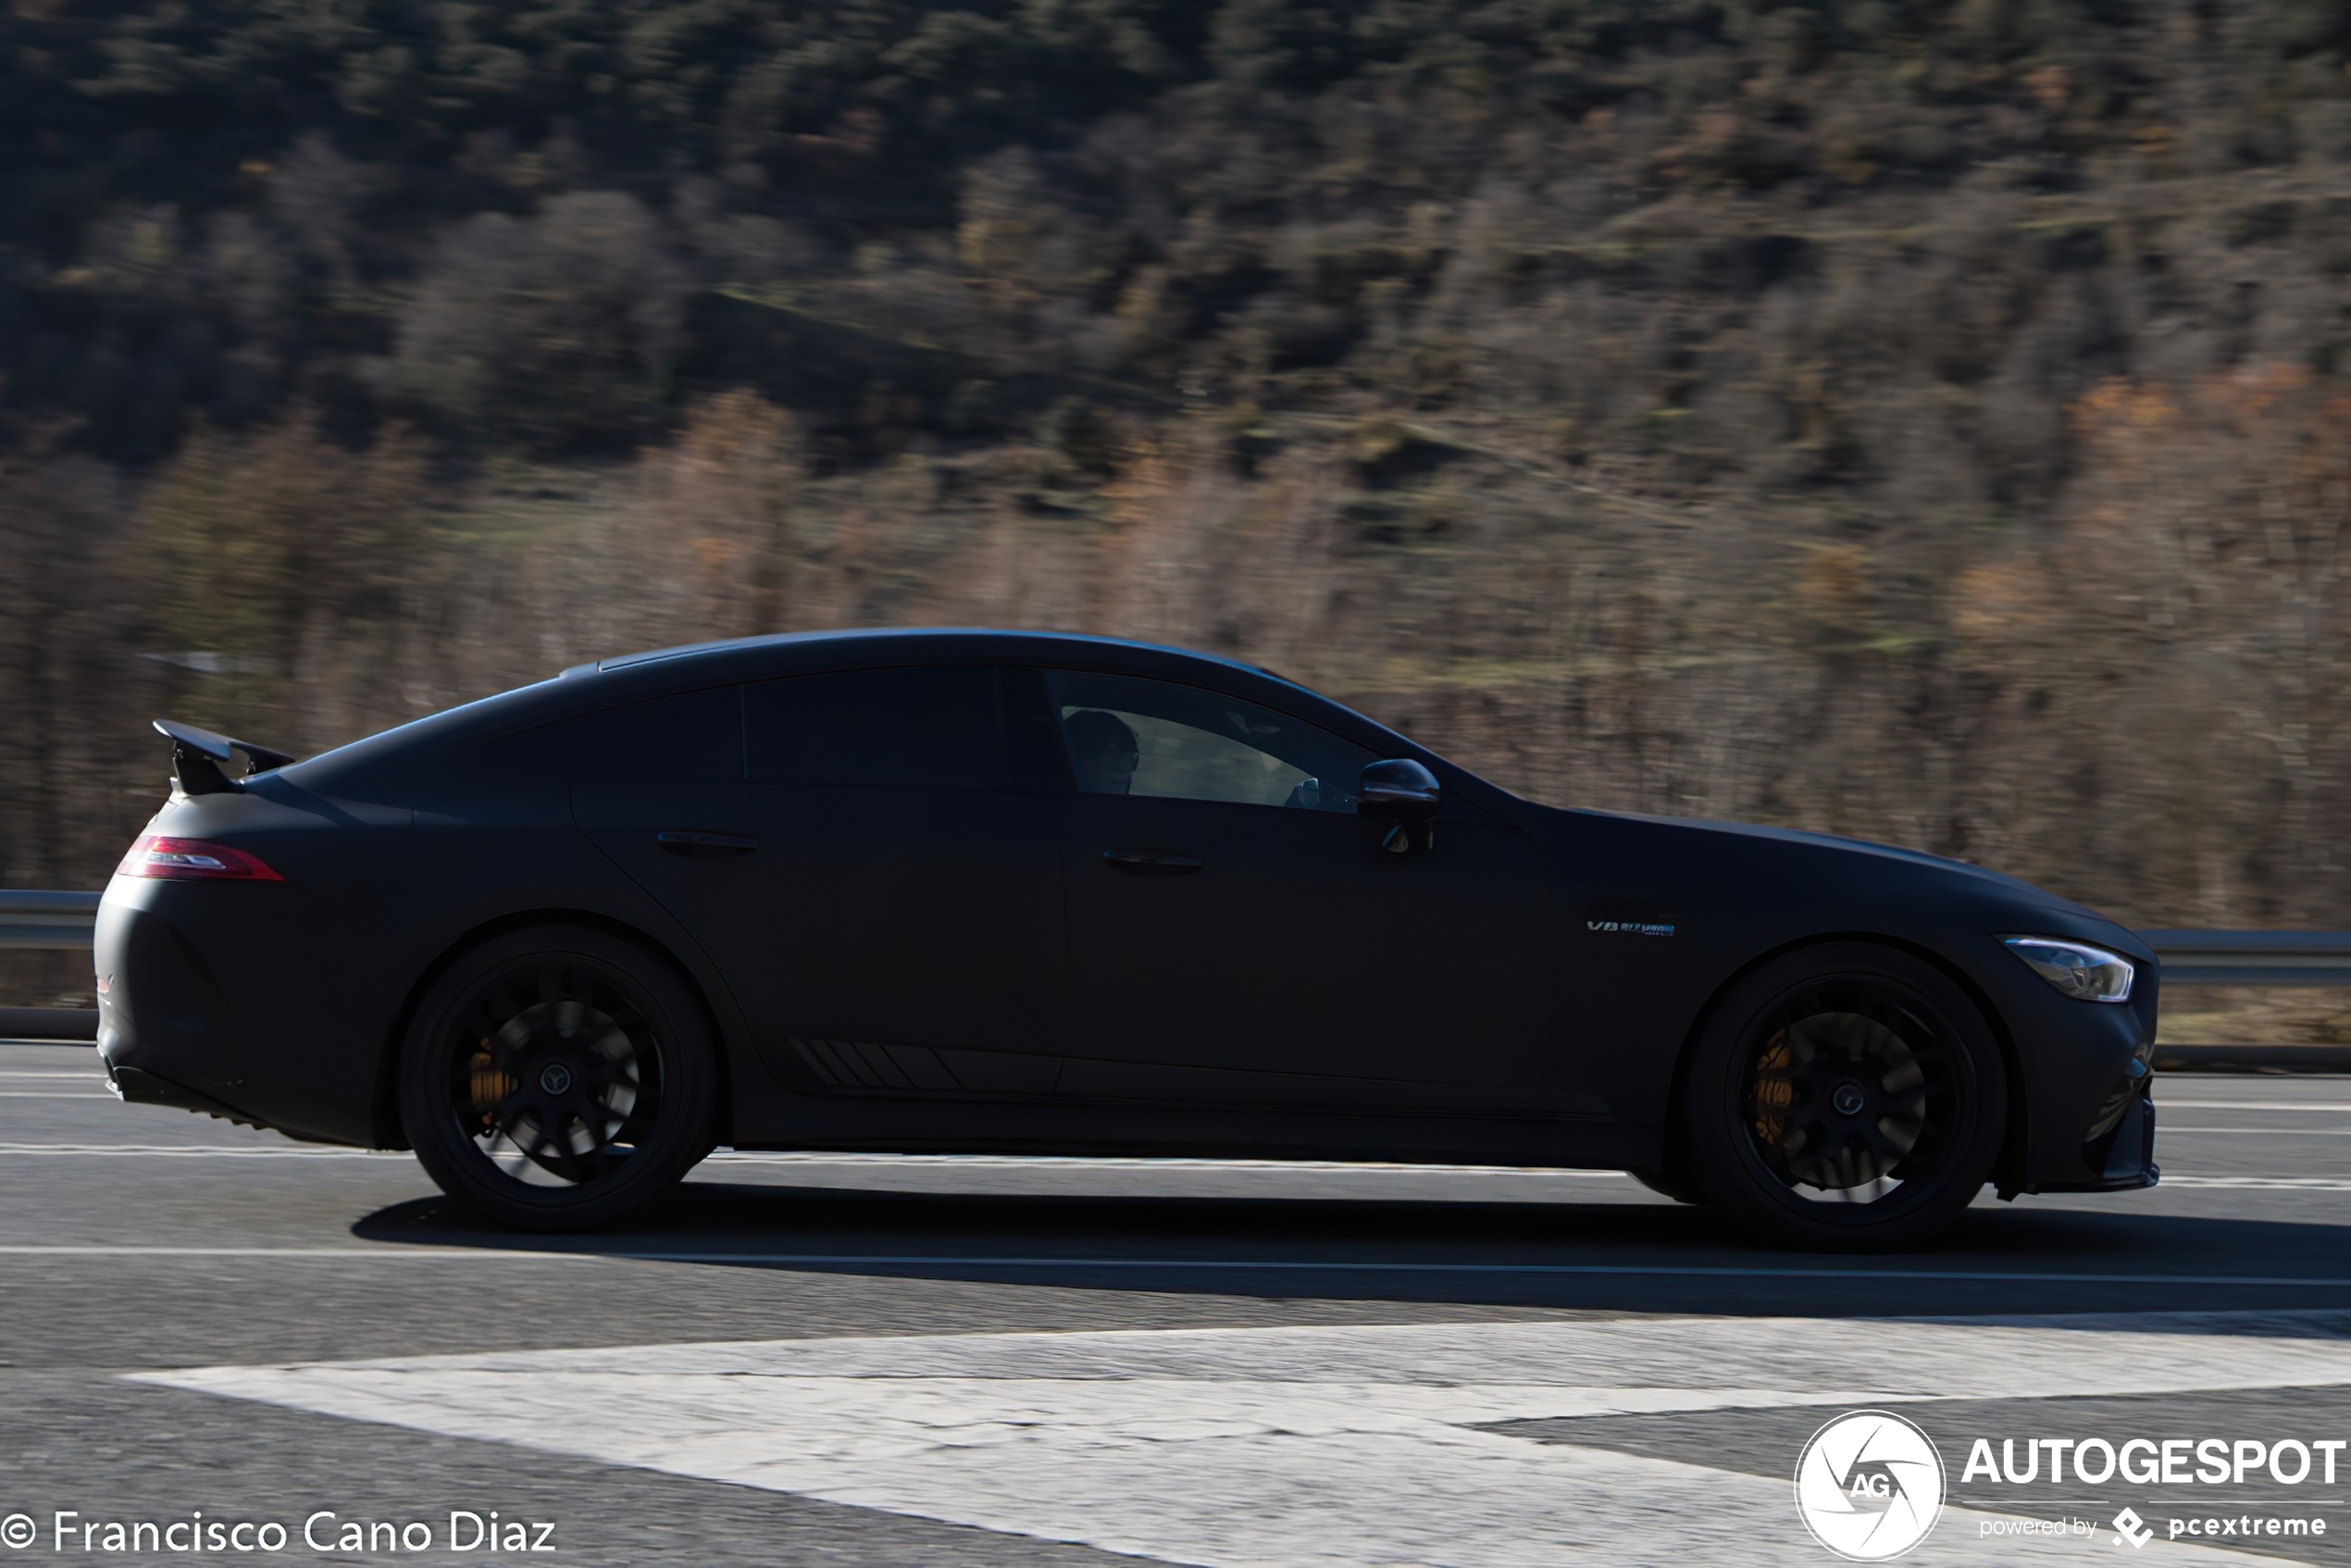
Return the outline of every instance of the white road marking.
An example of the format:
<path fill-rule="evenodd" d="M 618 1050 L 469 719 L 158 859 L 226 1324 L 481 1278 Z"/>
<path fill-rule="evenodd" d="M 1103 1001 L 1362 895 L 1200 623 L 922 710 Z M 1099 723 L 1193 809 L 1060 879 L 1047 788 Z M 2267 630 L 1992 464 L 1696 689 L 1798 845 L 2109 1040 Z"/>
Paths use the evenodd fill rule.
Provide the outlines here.
<path fill-rule="evenodd" d="M 1788 1480 L 1476 1429 L 1484 1422 L 1719 1410 L 2244 1389 L 2351 1383 L 2351 1342 L 1969 1325 L 1794 1319 L 1628 1319 L 1570 1322 L 985 1335 L 676 1345 L 158 1372 L 133 1380 L 740 1485 L 1207 1568 L 1286 1564 L 1447 1564 L 1450 1568 L 1536 1568 L 1549 1563 L 1712 1562 L 1811 1565 L 1822 1556 L 1795 1516 Z M 1977 1515 L 1953 1509 L 1911 1562 L 2080 1562 L 2079 1542 L 1978 1538 Z M 2247 1556 L 2155 1543 L 2161 1561 L 2247 1563 Z"/>
<path fill-rule="evenodd" d="M 1521 1176 L 1621 1181 L 1632 1179 L 1623 1171 L 1526 1167 L 1442 1165 L 1357 1162 L 972 1155 L 911 1155 L 853 1152 L 721 1151 L 704 1159 L 703 1166 L 864 1167 L 938 1169 L 1101 1171 L 1105 1173 L 1151 1171 L 1262 1171 L 1325 1174 L 1370 1173 L 1423 1176 Z M 0 1142 L 0 1156 L 19 1154 L 106 1157 L 338 1158 L 409 1159 L 407 1152 L 319 1145 L 156 1145 Z M 48 1095 L 52 1098 L 82 1098 L 86 1096 Z"/>
<path fill-rule="evenodd" d="M 0 1256 L 129 1259 L 177 1258 L 356 1262 L 473 1262 L 607 1261 L 623 1254 L 524 1250 L 500 1251 L 436 1247 L 377 1250 L 351 1247 L 192 1246 L 92 1243 L 88 1244 L 0 1244 Z"/>
<path fill-rule="evenodd" d="M 2229 1101 L 2185 1098 L 2158 1094 L 2157 1101 L 2158 1111 L 2186 1109 L 2211 1110 L 2280 1111 L 2304 1113 L 2351 1113 L 2351 1102 L 2318 1101 L 2299 1101 L 2283 1099 L 2272 1101 Z"/>
<path fill-rule="evenodd" d="M 0 1099 L 54 1099 L 114 1100 L 118 1098 L 109 1091 L 102 1090 L 96 1092 L 51 1090 L 11 1090 L 0 1089 Z"/>
<path fill-rule="evenodd" d="M 589 1251 L 415 1245 L 379 1248 L 0 1243 L 0 1255 L 106 1258 L 227 1258 L 407 1263 L 605 1262 L 828 1269 L 1111 1270 L 1250 1273 L 1474 1275 L 1960 1283 L 2351 1289 L 2351 1276 L 2124 1274 L 2018 1271 L 1394 1261 L 1337 1258 L 1325 1260 L 1163 1258 L 1103 1255 L 1048 1257 L 1029 1256 L 802 1253 L 615 1249 Z"/>
<path fill-rule="evenodd" d="M 2329 1177 L 2291 1177 L 2260 1176 L 2199 1175 L 2175 1175 L 2167 1172 L 2162 1178 L 2162 1185 L 2187 1188 L 2351 1191 L 2351 1179 Z"/>
<path fill-rule="evenodd" d="M 405 1162 L 410 1158 L 406 1153 L 326 1146 L 215 1145 L 103 1145 L 32 1143 L 0 1143 L 0 1156 L 64 1156 L 118 1158 L 175 1157 L 180 1158 L 358 1159 Z"/>
<path fill-rule="evenodd" d="M 0 1079 L 36 1079 L 84 1081 L 104 1083 L 105 1075 L 87 1071 L 42 1071 L 0 1069 Z"/>
<path fill-rule="evenodd" d="M 1478 1176 L 1520 1176 L 1619 1180 L 1632 1179 L 1621 1170 L 1414 1164 L 1410 1163 L 1167 1157 L 1030 1156 L 976 1154 L 908 1154 L 866 1152 L 723 1151 L 709 1157 L 705 1164 L 802 1165 L 871 1165 L 984 1169 L 1139 1171 L 1150 1170 L 1219 1171 L 1268 1171 Z"/>
<path fill-rule="evenodd" d="M 2224 1133 L 2231 1138 L 2240 1138 L 2249 1132 L 2256 1138 L 2351 1138 L 2351 1126 L 2164 1126 L 2164 1138 L 2179 1138 L 2183 1133 Z"/>

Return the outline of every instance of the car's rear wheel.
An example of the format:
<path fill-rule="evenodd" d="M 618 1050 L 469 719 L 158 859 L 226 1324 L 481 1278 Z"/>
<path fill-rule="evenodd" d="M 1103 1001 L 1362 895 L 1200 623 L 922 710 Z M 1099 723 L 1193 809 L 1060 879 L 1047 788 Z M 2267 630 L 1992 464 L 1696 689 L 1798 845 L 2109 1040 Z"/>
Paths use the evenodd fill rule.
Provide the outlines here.
<path fill-rule="evenodd" d="M 575 1230 L 606 1224 L 669 1191 L 707 1151 L 715 1115 L 717 1074 L 711 1035 L 697 1000 L 675 971 L 632 942 L 590 928 L 541 927 L 496 937 L 463 955 L 431 985 L 416 1010 L 399 1064 L 403 1126 L 423 1166 L 447 1195 L 490 1219 L 525 1230 Z"/>
<path fill-rule="evenodd" d="M 1936 967 L 1898 951 L 1856 942 L 1802 950 L 1768 964 L 1737 984 L 1716 1008 L 1696 1048 L 1685 1111 L 1692 1175 L 1706 1197 L 1752 1232 L 1773 1242 L 1815 1248 L 1879 1249 L 1915 1244 L 1952 1223 L 1978 1193 L 1998 1156 L 2006 1117 L 2006 1079 L 1999 1051 L 1980 1012 L 1964 991 Z"/>

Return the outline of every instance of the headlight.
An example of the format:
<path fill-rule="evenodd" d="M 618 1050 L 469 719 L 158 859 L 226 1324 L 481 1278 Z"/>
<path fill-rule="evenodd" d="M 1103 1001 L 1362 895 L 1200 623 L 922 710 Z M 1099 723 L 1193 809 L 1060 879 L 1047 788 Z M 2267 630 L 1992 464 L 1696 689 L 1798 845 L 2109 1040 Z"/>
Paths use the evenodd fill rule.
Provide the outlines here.
<path fill-rule="evenodd" d="M 2004 939 L 2009 949 L 2063 994 L 2079 1000 L 2122 1003 L 2129 999 L 2134 977 L 2134 964 L 2116 953 L 2082 942 L 2037 937 L 2017 936 Z"/>

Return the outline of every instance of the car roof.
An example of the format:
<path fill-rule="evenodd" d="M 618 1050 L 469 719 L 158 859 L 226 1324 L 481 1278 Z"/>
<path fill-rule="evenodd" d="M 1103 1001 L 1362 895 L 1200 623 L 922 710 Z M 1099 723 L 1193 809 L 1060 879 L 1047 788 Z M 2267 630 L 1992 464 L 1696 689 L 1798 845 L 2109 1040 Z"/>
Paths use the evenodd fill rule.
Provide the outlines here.
<path fill-rule="evenodd" d="M 1207 674 L 1201 666 L 1260 687 L 1260 697 L 1345 713 L 1352 720 L 1384 730 L 1375 721 L 1291 678 L 1237 658 L 1181 647 L 1092 634 L 971 628 L 911 628 L 815 631 L 715 641 L 633 653 L 573 666 L 549 687 L 611 683 L 636 695 L 706 681 L 753 680 L 872 665 L 973 662 L 1053 664 L 1066 662 L 1099 670 L 1180 680 Z"/>
<path fill-rule="evenodd" d="M 296 777 L 324 777 L 399 750 L 447 740 L 462 742 L 530 727 L 614 704 L 703 686 L 870 666 L 943 662 L 1056 663 L 1065 661 L 1094 669 L 1179 679 L 1207 666 L 1291 706 L 1384 733 L 1385 727 L 1297 682 L 1230 657 L 1136 641 L 1083 634 L 1014 631 L 980 628 L 931 628 L 804 632 L 716 641 L 647 651 L 575 666 L 554 678 L 441 711 L 292 765 Z"/>
<path fill-rule="evenodd" d="M 1295 686 L 1299 684 L 1260 666 L 1224 655 L 1166 644 L 1084 633 L 1027 631 L 976 627 L 857 628 L 776 634 L 696 642 L 625 654 L 578 666 L 563 672 L 566 676 L 627 669 L 654 663 L 685 659 L 752 657 L 765 651 L 807 648 L 848 652 L 867 644 L 888 649 L 893 655 L 984 657 L 1049 656 L 1056 650 L 1116 650 L 1211 663 Z"/>
<path fill-rule="evenodd" d="M 1214 684 L 1263 700 L 1395 755 L 1415 757 L 1472 786 L 1473 794 L 1508 803 L 1509 793 L 1369 716 L 1286 677 L 1232 657 L 1146 641 L 1088 634 L 971 628 L 925 628 L 802 632 L 709 641 L 648 651 L 572 666 L 561 675 L 426 716 L 290 765 L 284 773 L 298 785 L 325 787 L 392 757 L 515 733 L 598 709 L 699 688 L 835 670 L 936 662 L 984 662 L 1053 665 L 1181 681 L 1215 671 L 1226 678 Z"/>

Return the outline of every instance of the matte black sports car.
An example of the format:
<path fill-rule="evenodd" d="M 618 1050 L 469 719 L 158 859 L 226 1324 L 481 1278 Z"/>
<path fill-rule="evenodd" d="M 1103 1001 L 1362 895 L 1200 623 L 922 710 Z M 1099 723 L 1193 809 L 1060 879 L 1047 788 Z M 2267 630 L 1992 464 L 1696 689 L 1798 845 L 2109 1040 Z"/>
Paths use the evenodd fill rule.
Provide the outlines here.
<path fill-rule="evenodd" d="M 605 1223 L 665 1191 L 713 1147 L 1303 1157 L 1619 1168 L 1785 1242 L 1860 1247 L 1909 1243 L 1951 1220 L 1977 1193 L 2132 1188 L 2153 1184 L 2155 957 L 2132 933 L 2068 901 L 1961 862 L 1797 831 L 1533 805 L 1293 682 L 1230 660 L 1110 640 L 974 630 L 755 638 L 615 658 L 303 760 L 175 724 L 176 789 L 110 881 L 96 926 L 101 1054 L 118 1092 L 338 1143 L 412 1150 L 450 1196 L 509 1226 L 557 1229 Z"/>

